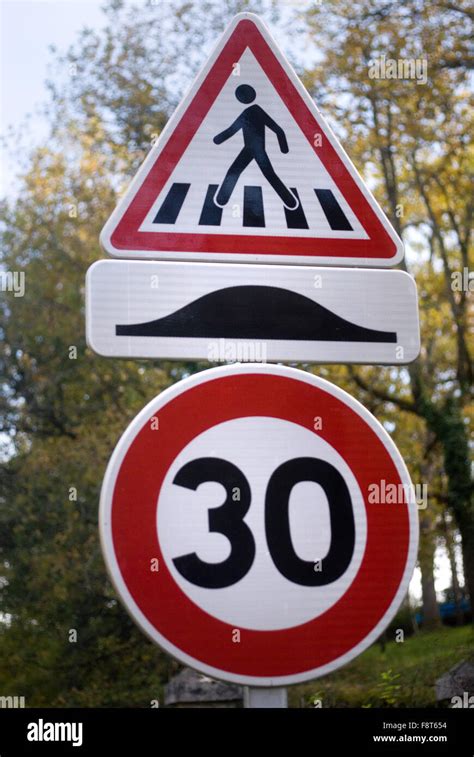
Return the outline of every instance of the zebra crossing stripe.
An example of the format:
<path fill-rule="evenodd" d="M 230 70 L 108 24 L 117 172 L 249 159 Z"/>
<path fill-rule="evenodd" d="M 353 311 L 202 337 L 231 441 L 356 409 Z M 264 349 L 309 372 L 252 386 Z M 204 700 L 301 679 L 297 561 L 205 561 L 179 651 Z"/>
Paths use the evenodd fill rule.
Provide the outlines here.
<path fill-rule="evenodd" d="M 158 211 L 153 223 L 162 224 L 175 224 L 190 188 L 191 183 L 173 183 Z M 244 186 L 243 227 L 265 227 L 265 217 L 262 188 L 258 186 Z M 313 189 L 332 230 L 349 231 L 353 229 L 332 191 L 328 189 Z M 218 184 L 209 184 L 199 219 L 199 226 L 221 226 L 223 209 L 214 203 L 214 198 L 218 188 Z M 295 211 L 284 207 L 286 222 L 288 229 L 308 229 L 309 227 L 301 201 Z M 293 194 L 300 199 L 296 188 L 290 187 Z"/>
<path fill-rule="evenodd" d="M 244 200 L 243 225 L 247 227 L 265 227 L 265 221 L 263 201 L 262 188 L 259 186 L 244 186 Z"/>
<path fill-rule="evenodd" d="M 285 207 L 284 208 L 287 226 L 290 229 L 307 229 L 309 228 L 301 202 L 296 188 L 290 187 L 291 191 L 297 198 L 300 202 L 297 208 L 293 210 L 291 210 Z"/>
<path fill-rule="evenodd" d="M 353 229 L 331 190 L 327 189 L 314 189 L 315 193 L 320 203 L 329 224 L 332 230 L 348 231 L 352 231 Z"/>
<path fill-rule="evenodd" d="M 174 224 L 176 221 L 180 211 L 190 187 L 190 183 L 173 183 L 154 220 L 154 223 L 165 224 Z"/>
<path fill-rule="evenodd" d="M 199 225 L 219 226 L 221 224 L 222 212 L 222 208 L 218 206 L 214 203 L 214 197 L 218 188 L 218 184 L 212 184 L 208 186 L 204 203 L 199 220 Z"/>

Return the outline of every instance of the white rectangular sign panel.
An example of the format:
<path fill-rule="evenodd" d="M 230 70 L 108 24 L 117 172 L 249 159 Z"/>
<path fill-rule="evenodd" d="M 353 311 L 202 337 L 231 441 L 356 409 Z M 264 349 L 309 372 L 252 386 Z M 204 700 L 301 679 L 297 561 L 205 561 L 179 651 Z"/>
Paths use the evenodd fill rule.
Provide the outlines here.
<path fill-rule="evenodd" d="M 287 266 L 101 260 L 89 269 L 86 282 L 87 342 L 93 350 L 102 356 L 134 358 L 201 359 L 217 362 L 237 361 L 242 362 L 291 361 L 323 363 L 407 364 L 416 359 L 420 346 L 416 284 L 413 278 L 403 271 Z"/>

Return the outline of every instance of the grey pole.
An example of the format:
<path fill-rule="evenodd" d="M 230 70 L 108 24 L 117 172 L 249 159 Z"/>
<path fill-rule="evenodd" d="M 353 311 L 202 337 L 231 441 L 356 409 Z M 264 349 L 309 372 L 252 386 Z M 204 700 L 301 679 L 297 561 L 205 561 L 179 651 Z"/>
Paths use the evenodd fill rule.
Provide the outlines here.
<path fill-rule="evenodd" d="M 270 687 L 266 688 L 258 687 L 245 687 L 244 692 L 244 708 L 288 708 L 287 695 L 287 691 L 285 687 Z"/>

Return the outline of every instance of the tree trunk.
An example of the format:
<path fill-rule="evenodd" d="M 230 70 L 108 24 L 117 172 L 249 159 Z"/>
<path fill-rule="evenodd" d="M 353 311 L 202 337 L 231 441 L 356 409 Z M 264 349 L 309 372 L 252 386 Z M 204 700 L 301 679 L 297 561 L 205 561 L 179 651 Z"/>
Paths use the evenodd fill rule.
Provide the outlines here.
<path fill-rule="evenodd" d="M 452 576 L 452 587 L 455 606 L 456 624 L 458 625 L 462 625 L 464 618 L 463 611 L 461 606 L 462 596 L 459 584 L 456 561 L 454 542 L 453 534 L 451 526 L 448 520 L 446 511 L 443 511 L 443 515 L 442 517 L 446 548 L 450 564 Z"/>
<path fill-rule="evenodd" d="M 435 591 L 434 570 L 435 544 L 431 529 L 431 525 L 426 517 L 420 520 L 421 540 L 419 554 L 419 564 L 421 572 L 422 596 L 423 622 L 423 630 L 436 628 L 441 625 L 441 619 Z"/>
<path fill-rule="evenodd" d="M 426 420 L 436 434 L 443 448 L 444 466 L 448 481 L 448 505 L 454 514 L 461 537 L 464 566 L 465 585 L 470 597 L 472 607 L 474 595 L 474 505 L 467 429 L 463 421 L 459 406 L 454 398 L 448 398 L 442 411 L 432 411 Z"/>
<path fill-rule="evenodd" d="M 462 548 L 464 571 L 465 586 L 470 598 L 472 618 L 474 623 L 474 611 L 472 613 L 474 601 L 474 521 L 473 516 L 469 517 L 469 513 L 465 513 L 460 517 L 457 520 L 462 540 Z"/>
<path fill-rule="evenodd" d="M 416 635 L 419 631 L 418 623 L 416 618 L 416 614 L 413 608 L 410 599 L 410 595 L 408 591 L 406 597 L 404 601 L 406 605 L 407 609 L 409 613 L 411 625 L 412 626 L 413 634 Z"/>

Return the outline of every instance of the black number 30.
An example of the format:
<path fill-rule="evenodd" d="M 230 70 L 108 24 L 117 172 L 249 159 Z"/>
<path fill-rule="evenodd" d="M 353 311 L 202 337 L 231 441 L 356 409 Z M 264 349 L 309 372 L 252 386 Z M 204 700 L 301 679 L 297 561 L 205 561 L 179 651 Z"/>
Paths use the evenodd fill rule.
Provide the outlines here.
<path fill-rule="evenodd" d="M 265 528 L 269 551 L 275 566 L 282 575 L 293 583 L 306 586 L 322 586 L 336 581 L 346 570 L 352 558 L 355 540 L 355 529 L 352 502 L 348 488 L 341 474 L 333 465 L 320 459 L 308 457 L 291 459 L 278 467 L 270 477 L 265 496 Z M 203 457 L 183 465 L 172 483 L 195 491 L 204 482 L 216 482 L 222 484 L 226 492 L 226 499 L 220 507 L 210 509 L 208 513 L 209 531 L 222 534 L 228 538 L 231 548 L 229 556 L 221 563 L 209 563 L 202 560 L 193 552 L 173 559 L 173 563 L 182 576 L 192 583 L 201 587 L 214 589 L 228 587 L 238 582 L 248 573 L 254 561 L 256 548 L 251 530 L 243 520 L 249 509 L 251 501 L 250 486 L 242 471 L 230 462 L 219 458 Z M 295 484 L 307 481 L 319 484 L 325 493 L 329 507 L 331 538 L 329 550 L 316 571 L 315 562 L 302 560 L 295 552 L 290 534 L 289 507 L 290 494 Z M 236 491 L 240 492 L 236 502 L 232 495 Z"/>

